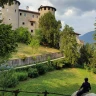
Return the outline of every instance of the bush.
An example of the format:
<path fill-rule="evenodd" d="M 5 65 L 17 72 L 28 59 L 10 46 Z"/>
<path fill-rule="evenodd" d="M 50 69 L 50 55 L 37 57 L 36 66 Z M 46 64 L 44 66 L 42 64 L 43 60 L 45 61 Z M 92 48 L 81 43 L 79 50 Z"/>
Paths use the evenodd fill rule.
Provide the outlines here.
<path fill-rule="evenodd" d="M 23 67 L 15 69 L 16 72 L 28 71 L 28 69 L 31 67 L 27 66 L 29 67 Z"/>
<path fill-rule="evenodd" d="M 9 88 L 13 87 L 17 87 L 16 86 L 19 82 L 18 83 L 18 79 L 14 74 L 13 76 L 9 78 L 8 83 L 9 84 L 7 84 Z"/>
<path fill-rule="evenodd" d="M 14 34 L 16 37 L 17 42 L 22 43 L 29 44 L 31 40 L 31 36 L 32 37 L 29 31 L 28 32 L 28 28 L 26 28 L 20 27 L 16 29 L 14 33 Z"/>
<path fill-rule="evenodd" d="M 1 72 L 0 73 L 0 86 L 5 89 L 6 88 L 11 87 L 15 87 L 18 83 L 18 81 L 17 76 L 13 75 L 15 74 L 14 71 L 3 71 Z"/>
<path fill-rule="evenodd" d="M 39 73 L 38 75 L 38 70 L 35 68 L 29 68 L 28 73 L 28 77 L 33 78 L 38 77 Z"/>
<path fill-rule="evenodd" d="M 94 74 L 96 74 L 96 68 L 94 68 L 93 71 Z"/>
<path fill-rule="evenodd" d="M 38 71 L 39 75 L 42 75 L 46 73 L 47 71 L 47 67 L 43 64 L 37 64 L 36 67 Z"/>
<path fill-rule="evenodd" d="M 22 81 L 27 80 L 28 76 L 28 73 L 23 71 L 21 72 L 16 72 L 17 77 L 19 81 Z"/>
<path fill-rule="evenodd" d="M 48 66 L 47 69 L 47 71 L 53 71 L 55 69 L 54 66 Z"/>
<path fill-rule="evenodd" d="M 52 62 L 53 64 L 51 65 L 53 65 L 55 69 L 61 69 L 66 66 L 65 65 L 64 59 L 60 59 Z"/>

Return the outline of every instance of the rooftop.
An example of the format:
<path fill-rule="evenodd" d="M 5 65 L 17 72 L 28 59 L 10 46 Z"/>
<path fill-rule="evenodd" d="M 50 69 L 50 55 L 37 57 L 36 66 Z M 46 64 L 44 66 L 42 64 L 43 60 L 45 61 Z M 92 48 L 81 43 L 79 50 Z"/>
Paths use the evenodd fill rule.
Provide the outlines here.
<path fill-rule="evenodd" d="M 28 10 L 20 9 L 18 10 L 21 11 L 30 13 L 41 14 L 38 12 Z"/>

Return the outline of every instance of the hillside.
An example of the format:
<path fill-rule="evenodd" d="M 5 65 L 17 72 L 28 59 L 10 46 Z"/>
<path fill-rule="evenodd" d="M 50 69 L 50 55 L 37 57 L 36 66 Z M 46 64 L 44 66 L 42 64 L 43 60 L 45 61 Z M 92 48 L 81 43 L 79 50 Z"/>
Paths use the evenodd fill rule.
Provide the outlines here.
<path fill-rule="evenodd" d="M 78 68 L 68 68 L 70 69 L 66 68 L 68 69 L 57 70 L 52 72 L 47 73 L 44 75 L 37 77 L 39 78 L 29 79 L 26 81 L 21 82 L 16 88 L 12 88 L 12 90 L 17 89 L 19 89 L 23 91 L 36 92 L 42 92 L 46 90 L 49 92 L 58 93 L 68 95 L 72 96 L 71 95 L 71 94 L 79 89 L 81 85 L 84 80 L 85 77 L 88 77 L 89 79 L 89 83 L 90 81 L 91 87 L 92 87 L 91 92 L 96 93 L 96 75 L 90 72 L 89 72 L 86 70 Z M 40 94 L 26 93 L 19 93 L 19 96 L 45 96 Z M 47 96 L 57 96 L 53 94 L 54 95 L 50 95 L 50 94 Z M 12 96 L 10 95 L 6 94 L 8 95 L 3 95 L 6 96 Z"/>
<path fill-rule="evenodd" d="M 94 31 L 90 31 L 92 32 L 89 32 L 79 37 L 81 41 L 82 40 L 83 40 L 85 44 L 86 43 L 94 43 L 95 42 L 93 38 Z"/>
<path fill-rule="evenodd" d="M 37 49 L 33 49 L 33 48 L 27 45 L 19 43 L 17 48 L 17 52 L 14 52 L 12 55 L 11 59 L 19 58 L 23 56 L 23 55 L 27 57 L 32 56 L 34 56 L 44 54 L 50 53 L 61 52 L 59 50 L 52 48 L 41 46 Z"/>

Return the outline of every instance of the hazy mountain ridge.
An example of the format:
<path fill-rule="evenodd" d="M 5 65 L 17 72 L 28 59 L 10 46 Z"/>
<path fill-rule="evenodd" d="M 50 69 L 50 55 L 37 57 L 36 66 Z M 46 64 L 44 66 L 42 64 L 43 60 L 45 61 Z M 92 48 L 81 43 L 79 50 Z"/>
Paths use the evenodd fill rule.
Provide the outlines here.
<path fill-rule="evenodd" d="M 84 43 L 94 43 L 95 41 L 93 38 L 94 31 L 90 31 L 92 32 L 89 32 L 79 37 L 79 39 L 84 41 Z"/>

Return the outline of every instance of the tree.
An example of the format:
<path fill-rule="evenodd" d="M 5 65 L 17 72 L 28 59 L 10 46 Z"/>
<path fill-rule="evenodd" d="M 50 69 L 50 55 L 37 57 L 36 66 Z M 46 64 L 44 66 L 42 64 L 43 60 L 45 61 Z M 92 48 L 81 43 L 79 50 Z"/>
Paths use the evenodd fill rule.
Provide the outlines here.
<path fill-rule="evenodd" d="M 0 7 L 4 7 L 4 5 L 8 3 L 9 5 L 13 4 L 13 1 L 15 0 L 0 0 Z"/>
<path fill-rule="evenodd" d="M 81 47 L 79 53 L 80 51 L 80 55 L 79 62 L 81 64 L 90 64 L 90 59 L 93 58 L 94 50 L 94 46 L 90 45 L 92 44 L 87 43 Z"/>
<path fill-rule="evenodd" d="M 32 37 L 30 32 L 29 32 L 27 28 L 20 27 L 15 30 L 14 34 L 17 40 L 17 42 L 21 43 L 30 44 L 31 40 L 31 36 Z"/>
<path fill-rule="evenodd" d="M 41 31 L 41 34 L 43 38 L 42 37 L 42 42 L 50 46 L 51 47 L 57 47 L 59 43 L 59 34 L 61 26 L 61 22 L 60 21 L 56 21 L 55 16 L 51 14 L 53 13 L 49 12 L 45 14 L 43 15 L 45 16 L 41 16 L 41 18 L 39 20 L 39 27 Z"/>
<path fill-rule="evenodd" d="M 35 37 L 32 37 L 31 41 L 29 45 L 29 47 L 30 45 L 34 54 L 35 50 L 36 52 L 37 50 L 38 49 L 40 45 L 40 41 Z"/>
<path fill-rule="evenodd" d="M 65 59 L 67 63 L 74 65 L 73 66 L 77 63 L 79 55 L 78 50 L 78 45 L 76 40 L 76 36 L 72 27 L 69 27 L 69 25 L 65 25 L 65 26 L 61 34 L 60 39 L 60 49 L 62 53 L 63 51 Z"/>
<path fill-rule="evenodd" d="M 2 62 L 4 60 L 8 59 L 10 56 L 12 52 L 14 52 L 17 46 L 16 39 L 15 41 L 14 31 L 12 30 L 12 26 L 10 25 L 1 24 L 0 27 L 0 62 Z"/>

